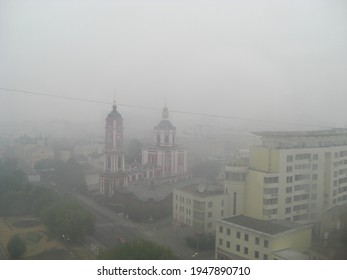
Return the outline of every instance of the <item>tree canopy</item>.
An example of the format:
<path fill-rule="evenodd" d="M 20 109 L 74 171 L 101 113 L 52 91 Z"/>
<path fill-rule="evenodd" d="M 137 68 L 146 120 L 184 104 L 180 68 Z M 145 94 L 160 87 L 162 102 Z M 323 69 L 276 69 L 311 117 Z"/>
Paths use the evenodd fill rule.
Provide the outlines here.
<path fill-rule="evenodd" d="M 63 237 L 67 240 L 74 242 L 82 240 L 85 235 L 93 232 L 95 228 L 95 221 L 93 216 L 83 208 L 73 199 L 66 198 L 64 199 L 60 199 L 56 201 L 50 206 L 44 209 L 41 214 L 42 219 L 52 233 L 59 238 Z"/>
<path fill-rule="evenodd" d="M 171 260 L 176 259 L 176 257 L 170 248 L 159 245 L 154 242 L 146 240 L 138 240 L 121 244 L 110 250 L 104 252 L 100 255 L 99 259 L 110 260 Z"/>
<path fill-rule="evenodd" d="M 24 240 L 23 240 L 16 235 L 11 237 L 7 244 L 7 250 L 10 258 L 13 259 L 18 259 L 22 257 L 26 251 L 26 244 Z"/>

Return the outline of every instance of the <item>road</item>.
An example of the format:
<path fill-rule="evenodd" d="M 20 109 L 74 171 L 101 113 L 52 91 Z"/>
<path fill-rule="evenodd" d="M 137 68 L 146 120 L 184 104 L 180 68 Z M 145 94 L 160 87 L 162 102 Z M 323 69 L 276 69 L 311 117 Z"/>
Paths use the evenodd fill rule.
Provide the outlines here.
<path fill-rule="evenodd" d="M 164 246 L 170 247 L 175 254 L 180 259 L 189 259 L 193 258 L 198 259 L 213 259 L 215 253 L 211 251 L 205 252 L 200 252 L 196 255 L 196 250 L 187 247 L 185 239 L 179 232 L 175 232 L 170 218 L 152 223 L 136 223 L 122 217 L 108 208 L 96 202 L 88 197 L 76 192 L 70 193 L 74 197 L 91 212 L 95 215 L 97 221 L 96 224 L 96 230 L 92 237 L 101 243 L 105 248 L 109 248 L 119 243 L 119 235 L 128 241 L 139 239 L 145 239 L 153 241 Z"/>

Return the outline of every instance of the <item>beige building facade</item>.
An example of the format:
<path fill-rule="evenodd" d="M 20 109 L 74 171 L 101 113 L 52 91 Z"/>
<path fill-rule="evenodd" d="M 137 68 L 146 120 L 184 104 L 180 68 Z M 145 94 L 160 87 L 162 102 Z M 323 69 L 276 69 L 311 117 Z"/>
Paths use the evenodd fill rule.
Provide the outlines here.
<path fill-rule="evenodd" d="M 241 215 L 231 217 L 217 221 L 216 236 L 216 259 L 251 259 L 255 260 L 260 259 L 266 260 L 285 259 L 308 259 L 307 253 L 311 244 L 311 225 L 303 225 L 287 221 L 265 221 Z"/>
<path fill-rule="evenodd" d="M 192 230 L 198 233 L 214 233 L 215 229 L 216 221 L 227 216 L 227 212 L 226 197 L 223 188 L 204 184 L 193 184 L 180 188 L 173 189 L 173 218 L 175 223 L 180 226 L 188 226 L 192 228 Z"/>
<path fill-rule="evenodd" d="M 331 130 L 307 132 L 271 132 L 255 133 L 262 138 L 262 145 L 251 147 L 249 169 L 247 175 L 245 187 L 245 201 L 244 214 L 259 219 L 268 220 L 283 219 L 303 223 L 308 223 L 317 221 L 325 210 L 335 205 L 347 203 L 347 129 L 333 129 Z"/>

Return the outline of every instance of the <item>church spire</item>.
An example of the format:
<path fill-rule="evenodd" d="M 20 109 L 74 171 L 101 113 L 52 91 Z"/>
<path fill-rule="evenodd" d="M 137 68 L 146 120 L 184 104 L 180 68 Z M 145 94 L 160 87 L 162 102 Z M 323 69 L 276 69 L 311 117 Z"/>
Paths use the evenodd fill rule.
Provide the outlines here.
<path fill-rule="evenodd" d="M 114 87 L 114 98 L 113 105 L 113 109 L 116 109 L 117 105 L 116 107 L 116 90 Z"/>
<path fill-rule="evenodd" d="M 168 108 L 166 103 L 166 99 L 165 97 L 164 104 L 162 115 L 162 119 L 164 120 L 168 120 L 169 118 L 169 113 Z"/>

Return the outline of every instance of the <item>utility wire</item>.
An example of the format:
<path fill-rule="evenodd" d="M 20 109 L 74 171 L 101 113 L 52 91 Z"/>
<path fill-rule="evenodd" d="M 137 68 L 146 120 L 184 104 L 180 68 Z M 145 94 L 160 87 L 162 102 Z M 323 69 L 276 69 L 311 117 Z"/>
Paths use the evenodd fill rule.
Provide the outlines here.
<path fill-rule="evenodd" d="M 290 125 L 311 127 L 320 128 L 330 129 L 335 127 L 310 124 L 285 122 L 277 121 L 271 121 L 256 119 L 240 117 L 231 116 L 223 115 L 202 113 L 196 112 L 177 110 L 170 110 L 170 112 L 175 113 L 191 115 L 200 116 L 229 119 L 244 121 L 255 122 L 270 123 L 277 124 Z M 0 90 L 5 91 L 12 92 L 18 94 L 28 94 L 61 99 L 79 101 L 102 104 L 109 104 L 107 105 L 114 104 L 111 102 L 91 99 L 81 98 L 51 94 L 46 93 L 42 93 L 34 91 L 21 90 L 9 88 L 0 87 Z M 160 111 L 162 109 L 151 107 L 142 106 L 125 104 L 117 103 L 117 106 L 133 108 L 139 109 L 152 110 Z"/>

